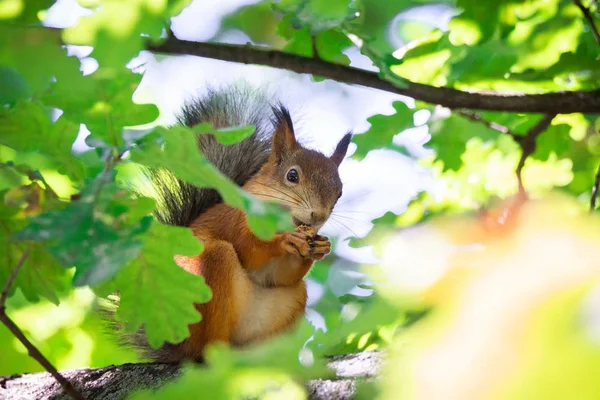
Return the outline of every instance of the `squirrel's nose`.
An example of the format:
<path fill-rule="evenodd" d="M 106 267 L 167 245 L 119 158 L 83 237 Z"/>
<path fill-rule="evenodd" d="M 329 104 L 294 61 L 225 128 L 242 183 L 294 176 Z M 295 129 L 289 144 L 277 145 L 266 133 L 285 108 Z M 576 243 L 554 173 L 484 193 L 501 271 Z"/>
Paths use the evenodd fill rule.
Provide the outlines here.
<path fill-rule="evenodd" d="M 325 213 L 317 211 L 312 211 L 311 214 L 311 223 L 314 225 L 318 225 L 322 223 L 327 219 L 327 215 Z"/>

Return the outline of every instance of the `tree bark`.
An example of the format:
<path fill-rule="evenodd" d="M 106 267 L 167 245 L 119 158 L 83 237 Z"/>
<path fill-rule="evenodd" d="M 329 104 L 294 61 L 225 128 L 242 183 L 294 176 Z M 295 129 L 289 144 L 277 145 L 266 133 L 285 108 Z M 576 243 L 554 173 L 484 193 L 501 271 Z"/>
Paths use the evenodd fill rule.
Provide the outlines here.
<path fill-rule="evenodd" d="M 172 364 L 145 363 L 147 364 L 127 364 L 94 369 L 86 368 L 62 371 L 62 375 L 66 378 L 83 394 L 86 399 L 95 400 L 118 400 L 125 399 L 133 390 L 142 388 L 155 389 L 180 375 L 180 367 Z M 357 382 L 370 380 L 377 376 L 381 360 L 381 354 L 377 352 L 365 352 L 333 357 L 329 363 L 329 367 L 335 372 L 336 378 L 327 380 L 314 380 L 306 383 L 308 398 L 312 400 L 333 399 L 352 399 L 355 392 Z M 0 399 L 23 400 L 66 400 L 71 399 L 63 390 L 59 383 L 47 372 L 0 377 Z"/>

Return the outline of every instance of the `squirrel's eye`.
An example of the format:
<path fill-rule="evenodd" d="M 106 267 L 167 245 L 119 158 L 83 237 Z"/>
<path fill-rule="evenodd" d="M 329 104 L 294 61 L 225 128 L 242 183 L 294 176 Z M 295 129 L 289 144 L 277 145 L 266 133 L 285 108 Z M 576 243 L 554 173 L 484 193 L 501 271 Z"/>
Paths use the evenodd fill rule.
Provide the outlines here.
<path fill-rule="evenodd" d="M 299 179 L 299 175 L 296 169 L 290 169 L 288 172 L 286 177 L 289 182 L 294 183 L 298 183 Z"/>

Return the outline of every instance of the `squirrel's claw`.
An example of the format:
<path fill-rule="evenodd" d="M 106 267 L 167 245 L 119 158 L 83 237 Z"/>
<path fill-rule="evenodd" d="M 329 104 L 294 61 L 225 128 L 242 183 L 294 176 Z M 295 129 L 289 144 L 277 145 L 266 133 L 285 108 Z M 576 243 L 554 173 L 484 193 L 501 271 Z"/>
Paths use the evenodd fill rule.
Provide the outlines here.
<path fill-rule="evenodd" d="M 287 233 L 283 245 L 286 252 L 296 255 L 302 258 L 308 258 L 314 260 L 320 260 L 330 253 L 331 249 L 331 244 L 328 238 L 324 236 L 315 234 L 311 236 L 305 229 Z"/>
<path fill-rule="evenodd" d="M 286 234 L 284 244 L 284 248 L 288 253 L 295 254 L 303 258 L 310 258 L 311 252 L 309 241 L 307 239 L 308 236 L 302 232 L 291 232 Z"/>
<path fill-rule="evenodd" d="M 330 253 L 331 249 L 331 244 L 327 237 L 317 235 L 317 238 L 313 242 L 313 246 L 311 246 L 311 255 L 314 260 L 320 260 Z"/>

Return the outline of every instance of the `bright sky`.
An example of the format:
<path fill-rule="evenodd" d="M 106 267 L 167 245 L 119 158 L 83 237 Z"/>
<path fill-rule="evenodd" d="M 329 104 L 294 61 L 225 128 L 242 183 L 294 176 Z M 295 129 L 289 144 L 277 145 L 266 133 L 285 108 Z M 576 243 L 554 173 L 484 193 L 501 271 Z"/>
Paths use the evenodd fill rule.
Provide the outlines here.
<path fill-rule="evenodd" d="M 275 91 L 290 109 L 299 134 L 315 148 L 329 153 L 343 134 L 349 130 L 359 133 L 366 131 L 369 125 L 366 119 L 375 114 L 392 114 L 392 101 L 401 100 L 412 106 L 411 99 L 372 89 L 342 84 L 329 80 L 317 83 L 308 76 L 260 66 L 250 66 L 188 56 L 167 58 L 158 62 L 150 53 L 144 52 L 129 65 L 142 65 L 146 75 L 133 98 L 156 103 L 161 111 L 160 122 L 169 124 L 186 98 L 203 90 L 207 84 L 217 85 L 242 79 L 254 85 L 267 85 L 269 89 Z M 344 187 L 344 194 L 337 209 L 339 220 L 350 229 L 339 229 L 336 223 L 328 223 L 323 229 L 323 233 L 330 236 L 364 236 L 372 226 L 369 221 L 391 210 L 397 213 L 402 212 L 411 198 L 422 188 L 430 187 L 429 173 L 419 169 L 413 161 L 395 152 L 382 150 L 372 152 L 361 162 L 346 158 L 340 169 Z M 219 29 L 221 18 L 241 6 L 258 2 L 254 0 L 196 0 L 173 21 L 173 31 L 182 39 L 208 41 Z M 63 28 L 75 24 L 80 16 L 89 13 L 73 0 L 60 0 L 49 12 L 46 24 Z M 405 144 L 418 154 L 423 154 L 422 144 L 427 134 L 427 126 L 421 126 L 398 135 L 394 142 Z M 370 249 L 351 249 L 343 242 L 338 242 L 337 251 L 339 255 L 360 262 L 375 262 Z M 92 48 L 71 49 L 81 58 L 84 73 L 92 73 L 97 67 L 95 60 L 87 57 Z M 356 50 L 346 52 L 355 67 L 373 69 L 370 61 Z M 251 40 L 241 31 L 227 31 L 220 40 L 232 43 L 245 43 Z M 414 124 L 422 125 L 429 115 L 417 113 Z M 82 131 L 75 147 L 83 147 L 83 138 L 88 132 Z M 198 23 L 197 15 L 202 15 L 202 24 Z"/>

